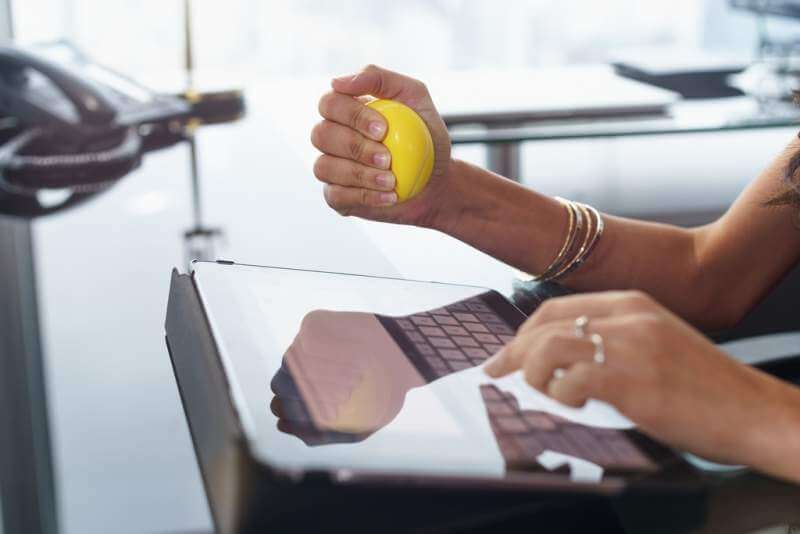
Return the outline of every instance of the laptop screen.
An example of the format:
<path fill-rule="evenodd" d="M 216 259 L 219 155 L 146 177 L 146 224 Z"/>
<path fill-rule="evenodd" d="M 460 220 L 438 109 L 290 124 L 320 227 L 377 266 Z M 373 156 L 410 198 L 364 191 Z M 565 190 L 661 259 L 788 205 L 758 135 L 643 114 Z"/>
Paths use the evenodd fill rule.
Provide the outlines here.
<path fill-rule="evenodd" d="M 632 423 L 607 404 L 592 400 L 580 410 L 563 406 L 526 385 L 519 373 L 499 380 L 489 379 L 480 366 L 509 340 L 526 317 L 497 292 L 474 287 L 253 266 L 196 263 L 194 270 L 195 281 L 217 343 L 235 405 L 254 453 L 266 464 L 288 470 L 324 470 L 500 478 L 520 474 L 537 474 L 583 482 L 613 482 L 617 477 L 646 476 L 662 470 L 666 452 L 632 430 Z"/>

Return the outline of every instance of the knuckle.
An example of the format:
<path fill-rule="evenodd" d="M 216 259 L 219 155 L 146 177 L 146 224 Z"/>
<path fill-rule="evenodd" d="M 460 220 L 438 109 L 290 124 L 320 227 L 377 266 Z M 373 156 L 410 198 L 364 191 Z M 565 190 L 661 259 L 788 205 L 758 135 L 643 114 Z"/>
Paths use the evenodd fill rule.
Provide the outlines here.
<path fill-rule="evenodd" d="M 326 175 L 327 162 L 327 157 L 323 155 L 318 157 L 315 161 L 313 168 L 313 172 L 316 178 L 322 180 Z"/>
<path fill-rule="evenodd" d="M 320 148 L 323 136 L 324 126 L 324 121 L 316 124 L 312 129 L 310 134 L 310 138 L 311 142 L 315 147 Z"/>
<path fill-rule="evenodd" d="M 541 342 L 544 349 L 551 350 L 559 346 L 563 345 L 566 337 L 563 333 L 555 329 L 549 328 L 540 334 L 541 338 Z"/>
<path fill-rule="evenodd" d="M 419 80 L 414 80 L 414 88 L 421 94 L 428 94 L 429 92 L 427 85 L 423 82 Z"/>
<path fill-rule="evenodd" d="M 364 189 L 360 189 L 359 192 L 359 201 L 362 206 L 368 206 L 369 204 L 369 194 L 368 190 Z"/>
<path fill-rule="evenodd" d="M 355 165 L 353 172 L 353 178 L 355 185 L 361 187 L 365 187 L 367 182 L 367 175 L 365 169 L 359 165 Z"/>
<path fill-rule="evenodd" d="M 324 94 L 320 99 L 318 105 L 318 110 L 320 115 L 327 118 L 330 114 L 332 109 L 333 101 L 335 97 L 332 91 Z"/>
<path fill-rule="evenodd" d="M 354 136 L 348 145 L 351 157 L 355 160 L 360 160 L 364 155 L 366 149 L 366 145 L 363 138 L 359 136 Z"/>
<path fill-rule="evenodd" d="M 366 122 L 366 118 L 365 114 L 367 109 L 365 105 L 358 105 L 355 111 L 352 115 L 350 119 L 350 124 L 351 128 L 359 130 L 364 123 Z"/>
<path fill-rule="evenodd" d="M 379 66 L 375 65 L 376 64 L 369 63 L 363 67 L 362 71 L 367 72 L 373 71 L 377 71 L 381 70 Z"/>

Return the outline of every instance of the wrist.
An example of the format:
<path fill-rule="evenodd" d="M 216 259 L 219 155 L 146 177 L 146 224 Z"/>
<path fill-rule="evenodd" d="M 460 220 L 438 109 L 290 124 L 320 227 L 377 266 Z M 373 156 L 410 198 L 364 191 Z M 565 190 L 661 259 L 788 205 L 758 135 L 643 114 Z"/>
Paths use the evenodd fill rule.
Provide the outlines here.
<path fill-rule="evenodd" d="M 744 440 L 746 450 L 745 455 L 748 464 L 758 469 L 782 478 L 800 482 L 800 466 L 795 460 L 800 452 L 800 390 L 771 376 L 766 376 L 758 372 L 762 377 L 761 408 L 759 416 L 753 423 L 749 432 L 744 435 L 750 438 Z"/>
<path fill-rule="evenodd" d="M 453 225 L 453 221 L 459 219 L 460 205 L 463 201 L 460 194 L 455 193 L 459 186 L 459 182 L 464 173 L 465 162 L 452 157 L 444 167 L 441 175 L 436 177 L 433 187 L 429 198 L 428 215 L 420 226 L 446 233 Z"/>

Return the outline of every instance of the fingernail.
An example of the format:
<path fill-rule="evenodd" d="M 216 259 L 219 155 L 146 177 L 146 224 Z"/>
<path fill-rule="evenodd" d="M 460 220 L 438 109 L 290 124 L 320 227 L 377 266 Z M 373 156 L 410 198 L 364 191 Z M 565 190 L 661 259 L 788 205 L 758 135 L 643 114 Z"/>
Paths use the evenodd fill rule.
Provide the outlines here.
<path fill-rule="evenodd" d="M 378 186 L 382 188 L 389 189 L 393 189 L 396 181 L 394 175 L 387 173 L 383 173 L 385 174 L 380 174 L 375 177 L 375 181 Z"/>
<path fill-rule="evenodd" d="M 390 164 L 390 155 L 387 153 L 380 152 L 382 153 L 376 153 L 373 157 L 373 161 L 378 168 L 388 169 Z"/>
<path fill-rule="evenodd" d="M 333 81 L 336 82 L 340 83 L 351 82 L 355 80 L 357 78 L 358 74 L 353 75 L 349 74 L 350 75 L 345 75 L 333 78 Z"/>
<path fill-rule="evenodd" d="M 396 193 L 393 192 L 389 193 L 381 193 L 379 198 L 381 205 L 394 205 L 397 201 L 397 197 Z"/>
<path fill-rule="evenodd" d="M 384 136 L 386 130 L 385 126 L 382 122 L 378 121 L 374 121 L 369 124 L 368 128 L 370 135 L 376 140 L 382 140 Z"/>
<path fill-rule="evenodd" d="M 503 352 L 501 350 L 488 359 L 485 363 L 483 369 L 486 374 L 493 377 L 499 370 Z"/>

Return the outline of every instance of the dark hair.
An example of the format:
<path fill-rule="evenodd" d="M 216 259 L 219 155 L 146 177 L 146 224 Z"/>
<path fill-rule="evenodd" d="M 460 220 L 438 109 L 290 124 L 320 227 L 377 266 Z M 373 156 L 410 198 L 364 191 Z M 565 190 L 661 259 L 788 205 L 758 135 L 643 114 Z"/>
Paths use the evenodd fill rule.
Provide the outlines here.
<path fill-rule="evenodd" d="M 800 206 L 800 148 L 791 157 L 785 169 L 783 178 L 784 184 L 783 190 L 779 192 L 765 203 L 769 206 L 791 205 Z M 795 91 L 795 102 L 800 105 L 800 91 Z M 800 138 L 800 132 L 797 137 Z"/>

